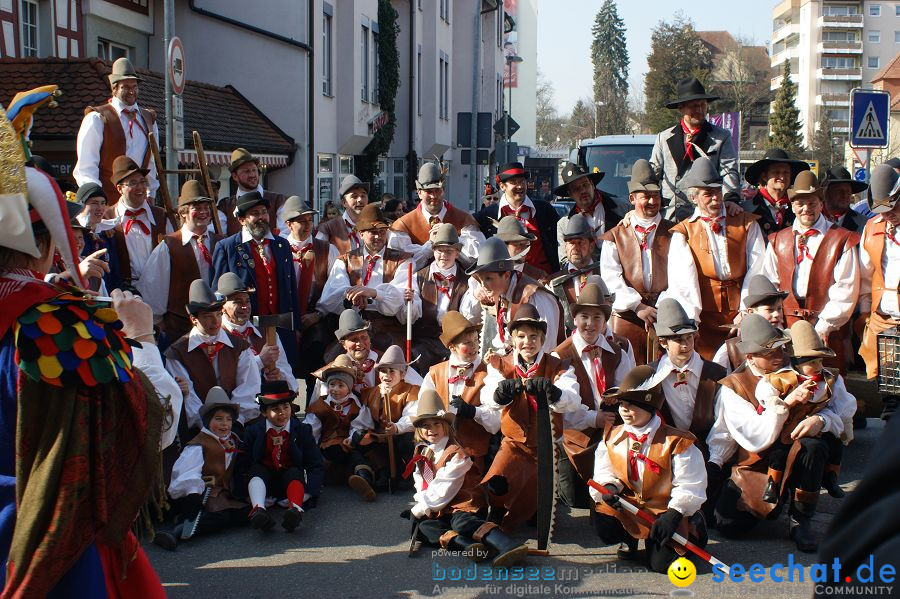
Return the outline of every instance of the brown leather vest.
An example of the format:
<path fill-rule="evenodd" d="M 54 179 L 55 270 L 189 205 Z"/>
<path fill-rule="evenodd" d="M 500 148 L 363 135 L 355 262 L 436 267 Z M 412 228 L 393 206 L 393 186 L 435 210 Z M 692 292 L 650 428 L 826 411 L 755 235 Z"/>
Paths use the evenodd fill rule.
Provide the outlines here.
<path fill-rule="evenodd" d="M 513 442 L 523 445 L 534 452 L 538 445 L 536 417 L 525 394 L 522 393 L 503 409 L 501 419 L 501 431 L 504 437 Z M 553 356 L 545 353 L 534 377 L 544 377 L 553 382 L 567 370 L 568 364 Z M 504 378 L 510 379 L 516 377 L 512 354 L 503 357 L 500 363 L 500 370 Z M 551 416 L 555 422 L 555 430 L 562 431 L 562 416 L 552 411 Z"/>
<path fill-rule="evenodd" d="M 328 238 L 328 243 L 336 246 L 338 250 L 339 254 L 345 254 L 351 251 L 352 245 L 349 232 L 343 220 L 342 216 L 339 215 L 324 222 L 319 225 L 318 231 L 324 233 Z"/>
<path fill-rule="evenodd" d="M 887 222 L 883 220 L 870 219 L 865 226 L 861 244 L 862 250 L 867 252 L 874 267 L 874 272 L 872 278 L 872 296 L 871 313 L 878 312 L 885 291 L 892 291 L 898 294 L 898 289 L 886 289 L 885 284 L 884 273 L 882 269 L 882 260 L 885 249 L 886 236 L 885 235 Z"/>
<path fill-rule="evenodd" d="M 357 286 L 362 285 L 363 278 L 365 271 L 365 267 L 362 248 L 357 248 L 356 250 L 340 255 L 338 259 L 344 263 L 351 286 Z M 411 258 L 411 254 L 390 248 L 385 248 L 382 259 L 383 277 L 383 282 L 390 282 L 395 275 L 397 267 L 405 260 Z"/>
<path fill-rule="evenodd" d="M 314 257 L 307 256 L 304 260 L 304 268 L 307 268 L 311 262 L 314 268 L 313 277 L 313 283 L 311 289 L 311 296 L 308 305 L 308 310 L 312 311 L 320 298 L 323 290 L 328 278 L 328 273 L 329 243 L 325 241 L 313 237 L 313 249 Z"/>
<path fill-rule="evenodd" d="M 426 222 L 421 208 L 416 208 L 393 223 L 391 229 L 408 234 L 413 244 L 422 245 L 430 240 L 430 224 Z M 478 224 L 470 214 L 449 204 L 442 222 L 452 224 L 458 234 L 466 227 L 472 226 L 477 228 Z"/>
<path fill-rule="evenodd" d="M 169 268 L 170 282 L 168 293 L 167 309 L 163 317 L 163 326 L 170 338 L 177 339 L 189 332 L 192 326 L 186 312 L 185 306 L 188 302 L 188 293 L 190 285 L 193 280 L 201 278 L 192 243 L 183 244 L 180 230 L 164 237 L 162 242 L 166 244 L 170 258 Z M 211 233 L 210 238 L 210 254 L 212 254 L 216 243 L 223 239 L 222 235 Z M 212 265 L 209 272 L 212 273 Z"/>
<path fill-rule="evenodd" d="M 718 380 L 713 373 L 720 367 L 704 360 L 700 375 L 700 379 L 695 397 L 691 421 L 688 431 L 696 438 L 696 444 L 706 456 L 708 452 L 706 440 L 715 421 L 715 402 L 718 389 Z M 663 419 L 673 427 L 675 426 L 668 403 L 667 397 L 660 411 Z"/>
<path fill-rule="evenodd" d="M 440 516 L 448 516 L 457 511 L 472 512 L 478 512 L 484 505 L 484 493 L 480 484 L 483 473 L 473 465 L 466 473 L 462 487 L 446 507 L 440 512 Z M 434 465 L 435 474 L 450 461 L 456 455 L 464 456 L 468 454 L 459 445 L 448 443 L 440 458 Z"/>
<path fill-rule="evenodd" d="M 737 347 L 740 340 L 737 336 L 726 340 L 725 344 L 726 344 L 728 359 L 731 365 L 731 369 L 734 370 L 738 369 L 745 361 L 746 357 L 742 351 Z"/>
<path fill-rule="evenodd" d="M 213 512 L 243 505 L 232 500 L 228 496 L 237 456 L 236 452 L 226 470 L 225 464 L 226 452 L 220 442 L 202 431 L 186 444 L 189 445 L 200 446 L 203 451 L 203 466 L 200 474 L 205 477 L 213 476 L 217 484 L 211 488 L 210 497 L 205 507 L 207 511 Z M 232 440 L 239 444 L 240 440 L 232 433 Z"/>
<path fill-rule="evenodd" d="M 780 289 L 788 291 L 789 295 L 784 299 L 784 311 L 786 323 L 789 327 L 798 320 L 814 320 L 828 300 L 828 290 L 834 282 L 834 273 L 837 263 L 841 256 L 859 241 L 859 235 L 840 227 L 831 227 L 825 233 L 813 259 L 809 274 L 806 299 L 797 298 L 793 282 L 796 261 L 794 252 L 795 238 L 793 229 L 789 227 L 769 236 L 769 241 L 776 255 Z"/>
<path fill-rule="evenodd" d="M 440 292 L 437 287 L 436 283 L 429 275 L 430 265 L 416 272 L 416 281 L 422 301 L 422 315 L 413 325 L 413 338 L 438 338 L 441 333 L 441 327 L 438 318 L 437 306 Z M 462 267 L 457 262 L 455 275 L 456 279 L 450 287 L 450 300 L 447 310 L 458 311 L 461 300 L 468 287 L 468 277 Z"/>
<path fill-rule="evenodd" d="M 779 440 L 782 444 L 792 444 L 791 434 L 795 427 L 804 419 L 819 412 L 827 406 L 832 396 L 836 378 L 835 374 L 827 369 L 823 369 L 824 380 L 819 384 L 824 384 L 826 388 L 822 399 L 817 402 L 808 402 L 792 406 L 789 410 L 789 415 L 782 428 Z M 791 370 L 782 372 L 773 373 L 764 377 L 770 382 L 782 400 L 800 384 L 799 376 L 796 371 Z"/>
<path fill-rule="evenodd" d="M 379 386 L 369 388 L 362 392 L 360 401 L 370 412 L 376 427 L 375 432 L 384 433 L 384 427 L 388 422 L 397 423 L 403 415 L 403 410 L 409 403 L 417 401 L 420 388 L 418 385 L 413 385 L 405 381 L 402 381 L 392 388 L 388 398 L 390 413 L 390 419 L 387 414 L 383 414 L 384 401 Z"/>
<path fill-rule="evenodd" d="M 278 212 L 287 199 L 286 195 L 263 190 L 263 196 L 268 202 L 269 224 L 273 231 L 273 235 L 276 235 L 287 232 L 281 231 L 275 232 L 277 225 L 277 218 Z M 242 227 L 238 219 L 234 214 L 237 201 L 236 196 L 231 196 L 221 201 L 223 206 L 226 219 L 226 235 L 233 235 L 241 231 Z"/>
<path fill-rule="evenodd" d="M 543 291 L 549 294 L 545 287 L 535 279 L 521 273 L 517 273 L 517 282 L 509 299 L 509 316 L 507 322 L 511 322 L 515 320 L 518 309 L 522 304 L 527 303 L 533 295 L 539 291 Z M 559 324 L 556 332 L 547 330 L 548 337 L 555 334 L 555 339 L 557 342 L 565 336 L 563 319 L 561 308 L 557 301 L 558 322 Z"/>
<path fill-rule="evenodd" d="M 113 174 L 112 167 L 114 160 L 126 153 L 126 146 L 125 133 L 118 114 L 110 103 L 98 106 L 87 106 L 84 111 L 85 116 L 93 112 L 99 113 L 103 123 L 103 139 L 99 152 L 99 176 L 103 190 L 106 195 L 109 205 L 114 206 L 120 195 L 112 179 Z M 156 112 L 151 109 L 140 108 L 141 115 L 148 129 L 148 132 L 152 132 L 156 117 Z M 149 142 L 140 163 L 142 168 L 148 168 L 151 156 Z"/>
<path fill-rule="evenodd" d="M 119 222 L 112 231 L 112 241 L 116 247 L 122 279 L 127 284 L 131 284 L 133 280 L 130 258 L 124 232 L 123 223 Z M 156 206 L 149 206 L 155 221 L 151 228 L 151 249 L 155 247 L 164 240 L 167 235 L 167 217 L 164 209 Z M 102 217 L 107 220 L 116 218 L 114 206 L 109 206 Z"/>
<path fill-rule="evenodd" d="M 464 449 L 468 455 L 474 458 L 481 458 L 487 454 L 492 436 L 487 430 L 473 419 L 467 419 L 459 418 L 454 421 L 455 438 Z M 481 405 L 480 394 L 487 372 L 486 364 L 482 361 L 474 371 L 466 385 L 461 397 L 467 403 L 477 407 Z M 448 377 L 449 379 L 449 361 L 445 361 L 431 367 L 429 371 L 437 393 L 441 397 L 445 410 L 449 410 L 450 395 Z"/>
<path fill-rule="evenodd" d="M 189 375 L 196 394 L 202 400 L 213 386 L 221 386 L 230 396 L 237 385 L 237 370 L 240 354 L 250 346 L 242 339 L 226 332 L 232 346 L 224 345 L 217 355 L 219 374 L 218 378 L 204 350 L 198 347 L 191 351 L 187 350 L 189 337 L 185 335 L 172 344 L 165 352 L 167 358 L 176 360 L 183 364 Z"/>
<path fill-rule="evenodd" d="M 668 287 L 667 269 L 669 248 L 671 240 L 671 229 L 675 223 L 662 219 L 656 229 L 651 247 L 652 275 L 650 290 L 644 288 L 643 268 L 640 245 L 633 229 L 622 221 L 604 234 L 601 239 L 614 242 L 616 246 L 626 284 L 642 295 L 644 304 L 655 306 L 659 293 Z"/>
<path fill-rule="evenodd" d="M 724 315 L 730 322 L 740 308 L 740 297 L 743 280 L 747 270 L 746 255 L 746 247 L 748 234 L 751 224 L 759 217 L 755 215 L 744 212 L 736 216 L 726 216 L 727 253 L 731 278 L 723 281 L 716 278 L 715 263 L 707 234 L 702 222 L 699 218 L 692 221 L 685 220 L 672 227 L 671 232 L 683 234 L 692 253 L 696 266 L 702 306 L 701 312 L 711 312 Z"/>
<path fill-rule="evenodd" d="M 324 449 L 334 445 L 339 445 L 350 435 L 350 424 L 359 414 L 360 408 L 355 401 L 351 403 L 349 411 L 346 415 L 339 415 L 323 398 L 308 406 L 307 411 L 315 415 L 320 421 L 322 426 L 319 445 Z"/>

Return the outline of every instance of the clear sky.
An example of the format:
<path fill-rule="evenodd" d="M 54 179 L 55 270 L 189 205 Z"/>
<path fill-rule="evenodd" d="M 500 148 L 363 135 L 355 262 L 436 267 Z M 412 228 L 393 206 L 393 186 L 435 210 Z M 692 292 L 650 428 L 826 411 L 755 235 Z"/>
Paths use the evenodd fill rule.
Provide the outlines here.
<path fill-rule="evenodd" d="M 643 78 L 648 69 L 646 59 L 650 50 L 651 30 L 662 20 L 671 22 L 676 12 L 680 10 L 693 20 L 697 30 L 727 30 L 737 37 L 753 40 L 757 45 L 768 45 L 772 26 L 771 13 L 775 0 L 617 0 L 618 11 L 625 24 L 630 63 L 629 83 L 632 88 L 643 88 Z M 538 0 L 538 68 L 553 83 L 555 103 L 562 114 L 569 112 L 578 98 L 592 96 L 592 67 L 590 58 L 591 28 L 595 17 L 604 0 Z"/>

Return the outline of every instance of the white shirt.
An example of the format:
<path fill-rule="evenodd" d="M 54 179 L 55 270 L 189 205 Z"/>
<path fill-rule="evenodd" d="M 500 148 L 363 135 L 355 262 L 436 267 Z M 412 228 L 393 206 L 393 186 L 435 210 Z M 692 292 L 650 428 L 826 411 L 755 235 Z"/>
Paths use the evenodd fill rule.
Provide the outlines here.
<path fill-rule="evenodd" d="M 588 378 L 591 382 L 590 389 L 594 402 L 594 409 L 590 409 L 581 402 L 578 410 L 564 414 L 564 429 L 584 430 L 588 428 L 595 428 L 597 414 L 602 404 L 602 396 L 598 391 L 594 380 L 592 359 L 589 352 L 582 351 L 590 344 L 577 331 L 572 334 L 573 344 L 587 373 Z M 607 376 L 607 389 L 620 385 L 626 374 L 632 370 L 636 365 L 633 351 L 629 341 L 627 350 L 621 352 L 621 357 L 619 363 L 611 377 Z M 614 352 L 613 347 L 609 339 L 601 334 L 593 344 L 609 352 Z M 588 391 L 580 388 L 580 394 L 583 398 Z M 611 336 L 611 330 L 607 327 L 606 334 Z"/>
<path fill-rule="evenodd" d="M 828 299 L 819 313 L 815 326 L 816 333 L 822 336 L 841 327 L 852 316 L 860 286 L 859 273 L 856 246 L 850 246 L 837 261 L 833 275 L 833 281 L 814 281 L 814 285 L 828 285 Z M 812 259 L 805 257 L 800 263 L 795 265 L 792 284 L 795 296 L 801 299 L 807 296 Z M 826 233 L 833 225 L 821 214 L 818 219 L 811 228 L 819 232 L 809 237 L 807 243 L 809 255 L 815 257 Z M 778 263 L 779 259 L 774 250 L 774 244 L 770 244 L 766 250 L 763 262 L 763 274 L 777 287 L 779 286 Z M 796 260 L 798 256 L 798 247 L 799 235 L 811 229 L 800 225 L 799 219 L 795 219 L 792 228 L 794 235 L 794 250 L 791 256 Z"/>
<path fill-rule="evenodd" d="M 555 296 L 544 289 L 538 289 L 527 302 L 535 306 L 543 321 L 547 323 L 547 333 L 542 350 L 549 353 L 559 344 L 558 333 L 560 310 L 559 304 Z M 459 311 L 473 324 L 480 325 L 486 310 L 475 296 L 471 283 L 461 301 Z M 507 299 L 511 297 L 520 276 L 520 274 L 513 273 L 507 291 L 501 296 Z M 500 339 L 499 330 L 491 342 L 491 346 L 503 354 L 505 343 Z M 506 341 L 511 340 L 508 331 L 504 333 Z M 508 313 L 506 323 L 507 328 L 510 321 Z M 487 318 L 496 318 L 489 314 Z"/>
<path fill-rule="evenodd" d="M 199 445 L 188 445 L 182 451 L 173 467 L 171 479 L 168 489 L 170 495 L 174 500 L 192 494 L 203 493 L 206 485 L 202 477 L 202 471 L 204 464 L 203 446 Z M 225 452 L 225 468 L 228 469 L 236 453 Z M 220 439 L 204 426 L 201 430 L 201 434 L 205 434 L 222 443 Z M 232 432 L 229 436 L 233 442 L 239 443 L 240 439 Z"/>
<path fill-rule="evenodd" d="M 716 351 L 711 361 L 725 368 L 727 374 L 731 374 L 733 370 L 730 359 L 728 355 L 728 347 L 727 343 L 723 343 Z"/>
<path fill-rule="evenodd" d="M 599 246 L 602 242 L 600 238 L 606 230 L 605 211 L 602 201 L 598 201 L 596 206 L 591 214 L 583 214 L 593 232 L 595 243 Z M 564 234 L 568 224 L 569 216 L 563 216 L 557 223 L 557 232 L 558 254 L 561 261 L 565 256 L 565 251 Z"/>
<path fill-rule="evenodd" d="M 377 372 L 374 367 L 374 363 L 380 358 L 375 350 L 370 350 L 367 360 L 372 360 L 373 366 L 364 376 L 362 384 L 364 388 L 371 388 L 378 384 Z M 312 403 L 327 395 L 327 386 L 322 380 L 317 380 L 310 401 Z M 412 385 L 421 385 L 423 379 L 414 368 L 407 368 L 404 378 L 404 380 Z"/>
<path fill-rule="evenodd" d="M 831 433 L 840 438 L 844 432 L 845 422 L 849 421 L 852 431 L 852 418 L 856 410 L 856 398 L 847 391 L 842 377 L 838 374 L 835 378 L 831 397 L 827 404 L 814 415 L 823 417 L 825 423 L 821 433 Z M 755 392 L 756 400 L 767 407 L 780 397 L 775 389 L 767 380 L 761 379 L 757 385 Z M 814 404 L 820 403 L 825 400 L 825 394 L 828 389 L 825 383 L 821 382 L 817 385 L 812 397 L 809 401 Z"/>
<path fill-rule="evenodd" d="M 104 138 L 102 117 L 96 111 L 90 111 L 83 119 L 76 140 L 76 148 L 78 159 L 72 174 L 79 187 L 91 182 L 102 186 L 99 168 L 101 146 Z M 117 113 L 124 132 L 125 144 L 125 154 L 131 158 L 139 165 L 143 165 L 145 155 L 150 153 L 148 138 L 146 133 L 147 125 L 142 116 L 137 103 L 129 107 L 114 96 L 110 103 Z M 147 164 L 150 197 L 155 197 L 159 185 L 155 163 L 152 157 Z M 130 119 L 122 110 L 126 108 L 137 110 L 135 122 L 131 127 Z M 157 141 L 159 138 L 158 125 L 154 123 L 152 129 Z"/>
<path fill-rule="evenodd" d="M 379 258 L 375 263 L 370 280 L 366 287 L 376 290 L 376 297 L 368 306 L 367 310 L 375 310 L 386 316 L 397 316 L 405 304 L 403 292 L 406 288 L 408 283 L 408 268 L 409 260 L 403 260 L 398 264 L 392 280 L 384 281 L 384 248 L 378 254 Z M 338 314 L 344 310 L 343 302 L 347 289 L 351 286 L 346 264 L 343 260 L 336 260 L 329 273 L 328 279 L 317 304 L 317 309 L 326 313 Z M 371 254 L 364 246 L 362 253 L 362 276 L 359 282 L 362 285 L 369 257 L 377 254 Z"/>
<path fill-rule="evenodd" d="M 420 472 L 421 467 L 416 465 L 413 474 L 416 492 L 413 498 L 414 504 L 411 509 L 412 514 L 418 519 L 428 514 L 435 514 L 448 505 L 462 488 L 466 474 L 472 465 L 472 460 L 463 454 L 457 454 L 435 473 L 433 479 L 428 485 L 427 491 L 422 489 L 424 480 Z M 432 445 L 426 444 L 434 453 L 433 461 L 436 465 L 442 457 L 448 443 L 448 437 L 444 437 L 442 440 Z"/>
<path fill-rule="evenodd" d="M 396 420 L 394 421 L 400 434 L 410 433 L 415 429 L 411 421 L 416 415 L 418 400 L 408 402 L 403 408 L 398 418 L 396 414 L 391 414 Z M 362 405 L 359 414 L 351 423 L 351 431 L 356 430 L 363 432 L 367 432 L 376 428 L 375 422 L 367 405 Z M 380 398 L 391 395 L 390 390 L 386 389 L 383 385 L 379 384 L 381 394 Z"/>
<path fill-rule="evenodd" d="M 494 409 L 488 409 L 483 406 L 474 406 L 475 412 L 473 419 L 492 435 L 500 431 L 500 412 Z M 452 383 L 448 382 L 449 397 L 462 396 L 465 389 L 465 381 L 461 380 Z M 452 351 L 448 368 L 448 375 L 455 376 L 457 369 L 466 363 L 459 359 Z M 421 386 L 421 390 L 436 390 L 436 385 L 430 370 L 426 373 Z M 482 361 L 479 355 L 472 363 L 466 375 L 471 376 L 480 365 Z M 456 409 L 450 405 L 449 411 L 456 415 Z"/>
<path fill-rule="evenodd" d="M 278 234 L 289 235 L 289 229 L 282 216 L 284 205 L 278 208 L 276 215 L 276 223 L 270 223 L 270 227 L 273 231 L 277 230 Z M 254 189 L 246 190 L 239 187 L 235 195 L 235 206 L 239 197 L 248 193 L 257 192 L 263 195 L 265 192 L 261 183 Z M 228 220 L 225 212 L 221 210 L 217 210 L 219 221 L 223 232 L 227 231 L 227 224 Z M 233 216 L 237 217 L 236 208 Z"/>
<path fill-rule="evenodd" d="M 150 257 L 155 241 L 153 234 L 153 227 L 156 223 L 149 201 L 146 202 L 136 210 L 145 209 L 144 213 L 137 216 L 136 220 L 144 224 L 150 233 L 146 233 L 136 222 L 124 236 L 129 258 L 133 283 L 138 286 L 138 282 Z M 111 229 L 120 224 L 124 227 L 131 218 L 126 216 L 126 210 L 133 210 L 126 205 L 124 199 L 117 202 L 114 208 L 115 214 L 114 219 L 104 219 L 98 227 L 98 232 L 104 230 Z M 173 233 L 172 225 L 166 220 L 165 227 L 166 233 Z"/>
<path fill-rule="evenodd" d="M 154 316 L 158 319 L 167 311 L 170 285 L 170 270 L 172 265 L 168 245 L 164 242 L 158 244 L 152 251 L 143 269 L 143 276 L 136 286 L 145 302 L 153 309 Z M 211 284 L 211 267 L 204 259 L 193 234 L 185 225 L 180 229 L 182 245 L 190 245 L 202 279 L 208 284 Z M 211 257 L 212 251 L 209 235 L 204 233 L 203 242 Z"/>
<path fill-rule="evenodd" d="M 355 226 L 355 221 L 351 219 L 346 210 L 342 213 L 341 218 L 348 232 L 351 251 L 357 249 L 361 243 L 358 233 L 354 231 Z M 316 235 L 316 238 L 330 243 L 332 241 L 324 230 L 319 230 Z M 393 232 L 389 234 L 388 247 L 390 247 L 390 237 L 392 236 Z"/>
<path fill-rule="evenodd" d="M 388 247 L 413 254 L 413 258 L 417 264 L 427 262 L 433 256 L 433 247 L 430 239 L 421 245 L 413 243 L 408 233 L 391 229 L 388 243 Z M 485 241 L 485 237 L 477 225 L 468 225 L 459 230 L 459 239 L 462 246 L 460 253 L 476 261 L 480 244 Z M 446 201 L 437 214 L 431 214 L 426 208 L 424 202 L 420 202 L 415 211 L 415 218 L 422 218 L 427 225 L 434 216 L 443 223 L 447 212 Z"/>
<path fill-rule="evenodd" d="M 600 271 L 604 282 L 610 292 L 615 294 L 613 309 L 618 312 L 633 311 L 642 303 L 641 294 L 628 285 L 624 277 L 622 265 L 615 242 L 603 240 L 600 258 Z M 643 227 L 655 227 L 647 234 L 646 249 L 641 251 L 641 256 L 643 283 L 645 289 L 651 288 L 653 278 L 651 250 L 657 229 L 662 218 L 658 213 L 655 218 L 648 221 L 641 220 L 634 216 L 630 218 L 625 226 L 629 228 L 639 244 L 643 235 L 634 230 L 635 225 Z"/>
<path fill-rule="evenodd" d="M 256 365 L 252 351 L 248 348 L 239 355 L 236 377 L 236 386 L 231 395 L 231 402 L 240 405 L 239 422 L 244 423 L 259 416 L 258 404 L 255 399 L 260 390 L 261 382 L 259 370 Z M 173 377 L 181 377 L 188 381 L 188 393 L 185 405 L 185 413 L 188 419 L 188 426 L 199 428 L 202 423 L 199 416 L 199 410 L 203 402 L 196 392 L 189 372 L 183 364 L 177 360 L 169 359 L 166 363 L 166 368 Z M 233 347 L 230 339 L 224 329 L 220 329 L 216 337 L 210 338 L 202 334 L 195 326 L 189 334 L 187 351 L 192 351 L 204 342 L 221 342 L 229 347 Z M 218 380 L 220 375 L 217 354 L 212 363 L 213 368 Z"/>
<path fill-rule="evenodd" d="M 347 415 L 354 404 L 362 410 L 362 406 L 357 396 L 352 391 L 349 395 L 341 400 L 335 400 L 329 395 L 322 399 L 328 406 L 329 408 L 338 411 L 343 415 Z M 311 427 L 313 436 L 317 445 L 321 440 L 322 424 L 319 418 L 312 412 L 308 410 L 303 422 Z M 349 400 L 346 398 L 350 398 L 349 402 L 338 410 L 335 407 Z M 350 431 L 352 435 L 352 428 Z"/>
<path fill-rule="evenodd" d="M 668 266 L 669 288 L 664 295 L 679 300 L 692 319 L 699 320 L 702 306 L 698 276 L 698 268 L 684 234 L 673 231 L 668 258 Z M 748 283 L 753 276 L 761 272 L 765 246 L 763 238 L 757 223 L 753 221 L 749 226 L 745 247 L 747 268 L 743 280 L 741 292 L 741 306 L 733 309 L 742 309 Z M 717 279 L 725 280 L 731 277 L 727 253 L 727 238 L 724 231 L 720 234 L 714 234 L 708 222 L 702 222 L 708 238 L 709 247 L 713 249 L 712 255 Z M 698 207 L 688 221 L 694 221 L 702 216 Z M 725 215 L 723 207 L 721 216 Z"/>
<path fill-rule="evenodd" d="M 779 436 L 789 413 L 788 408 L 780 398 L 772 397 L 760 415 L 751 403 L 727 387 L 720 385 L 716 402 L 716 423 L 713 428 L 727 427 L 727 431 L 736 443 L 751 453 L 759 453 L 768 448 Z M 756 369 L 748 365 L 753 374 L 763 379 Z"/>
<path fill-rule="evenodd" d="M 299 252 L 300 249 L 313 242 L 313 238 L 310 234 L 305 240 L 299 242 L 289 235 L 284 237 L 291 245 L 292 252 Z M 329 244 L 328 248 L 328 270 L 330 271 L 333 267 L 335 262 L 339 256 L 338 251 L 336 246 Z M 293 258 L 295 278 L 299 286 L 300 276 L 300 265 L 295 256 Z M 312 297 L 313 287 L 311 284 L 309 295 L 308 300 Z M 311 263 L 311 268 L 315 268 L 315 259 Z"/>
<path fill-rule="evenodd" d="M 673 487 L 668 505 L 668 509 L 675 509 L 684 516 L 690 517 L 699 509 L 706 499 L 706 489 L 707 481 L 705 464 L 702 454 L 693 443 L 687 450 L 679 454 L 673 454 L 671 458 Z M 595 453 L 593 480 L 601 485 L 612 484 L 621 492 L 626 485 L 618 475 L 628 476 L 627 473 L 617 473 L 613 470 L 606 443 L 600 442 Z M 661 424 L 660 418 L 655 415 L 643 427 L 637 428 L 624 424 L 624 429 L 638 437 L 647 435 L 640 451 L 642 455 L 647 455 L 653 438 Z M 630 486 L 640 494 L 645 467 L 644 460 L 636 460 L 639 481 L 628 481 Z M 622 442 L 614 445 L 614 450 L 626 456 L 630 443 Z M 603 494 L 590 487 L 589 492 L 596 503 L 602 501 Z"/>
<path fill-rule="evenodd" d="M 550 410 L 557 413 L 563 414 L 580 410 L 581 400 L 579 392 L 579 385 L 573 367 L 570 366 L 551 383 L 561 391 L 562 395 L 558 402 L 549 404 Z M 488 370 L 480 396 L 481 406 L 500 412 L 511 404 L 501 406 L 494 401 L 494 394 L 499 383 L 506 379 L 500 371 L 489 365 Z M 544 356 L 544 352 L 542 350 L 536 357 L 534 363 L 540 363 Z M 514 363 L 518 363 L 518 356 L 514 354 Z M 557 354 L 550 354 L 558 358 Z"/>
<path fill-rule="evenodd" d="M 160 448 L 164 449 L 172 443 L 177 435 L 179 419 L 184 398 L 180 389 L 173 377 L 165 368 L 158 348 L 152 342 L 132 347 L 133 357 L 133 366 L 141 371 L 153 385 L 163 406 L 168 402 L 170 411 L 164 417 Z"/>
<path fill-rule="evenodd" d="M 893 242 L 885 236 L 884 243 L 884 250 L 881 257 L 881 271 L 884 277 L 884 285 L 886 290 L 877 309 L 883 314 L 895 318 L 900 318 L 900 309 L 897 290 L 900 285 L 900 245 Z M 859 252 L 859 263 L 861 278 L 859 297 L 859 306 L 861 314 L 870 314 L 872 310 L 872 283 L 875 267 L 869 254 L 862 248 Z M 895 229 L 893 234 L 900 242 L 900 231 Z M 883 216 L 876 216 L 874 222 L 880 222 L 884 220 Z M 890 227 L 889 222 L 885 227 Z"/>
<path fill-rule="evenodd" d="M 279 336 L 275 335 L 276 346 L 279 352 L 275 365 L 276 370 L 280 372 L 283 378 L 287 383 L 291 390 L 296 393 L 298 390 L 298 385 L 297 380 L 287 359 L 285 351 Z M 227 331 L 237 335 L 243 334 L 247 329 L 251 329 L 250 337 L 254 337 L 263 339 L 263 335 L 249 320 L 243 325 L 237 325 L 230 321 L 227 316 L 223 314 L 222 321 L 222 327 Z M 263 370 L 264 366 L 259 355 L 255 353 L 251 344 L 250 351 L 253 353 L 254 363 L 259 371 Z M 247 343 L 251 343 L 251 339 L 247 339 Z M 261 373 L 261 380 L 265 379 Z"/>
<path fill-rule="evenodd" d="M 451 268 L 447 269 L 441 269 L 434 260 L 429 267 L 427 279 L 437 282 L 434 277 L 436 273 L 446 278 L 452 276 L 459 279 L 464 277 L 463 270 L 455 261 Z M 421 318 L 423 313 L 423 303 L 421 293 L 414 275 L 413 286 L 414 293 L 412 311 L 412 321 L 414 322 Z M 452 298 L 437 288 L 437 321 L 441 322 L 449 308 L 450 303 Z M 397 316 L 401 323 L 406 323 L 406 310 L 401 310 Z M 442 283 L 447 286 L 449 292 L 452 294 L 455 282 L 445 281 Z"/>

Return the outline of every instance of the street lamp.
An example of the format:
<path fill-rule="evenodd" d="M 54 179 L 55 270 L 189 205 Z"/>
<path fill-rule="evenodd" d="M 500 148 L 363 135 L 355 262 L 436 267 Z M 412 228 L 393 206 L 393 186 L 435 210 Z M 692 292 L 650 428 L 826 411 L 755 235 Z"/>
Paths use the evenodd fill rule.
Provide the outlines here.
<path fill-rule="evenodd" d="M 504 136 L 506 143 L 505 162 L 511 162 L 509 155 L 510 138 L 509 129 L 509 120 L 511 117 L 511 95 L 512 87 L 511 83 L 512 77 L 512 63 L 520 63 L 524 60 L 519 56 L 514 54 L 512 55 L 507 55 L 505 59 L 508 76 L 510 82 L 508 96 L 508 108 L 506 114 L 506 118 L 504 121 Z"/>

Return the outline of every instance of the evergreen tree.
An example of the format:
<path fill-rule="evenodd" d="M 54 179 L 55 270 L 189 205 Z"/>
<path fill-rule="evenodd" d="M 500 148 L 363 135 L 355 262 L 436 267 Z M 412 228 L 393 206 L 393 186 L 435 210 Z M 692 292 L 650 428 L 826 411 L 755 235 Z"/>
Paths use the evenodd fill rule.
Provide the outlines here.
<path fill-rule="evenodd" d="M 781 85 L 776 93 L 770 117 L 770 134 L 767 147 L 775 147 L 784 149 L 791 156 L 797 158 L 801 157 L 805 151 L 803 144 L 802 127 L 800 120 L 800 112 L 796 105 L 796 99 L 797 89 L 790 76 L 790 61 L 785 59 Z"/>
<path fill-rule="evenodd" d="M 597 135 L 623 133 L 629 130 L 625 117 L 627 113 L 629 59 L 626 44 L 624 21 L 619 16 L 614 0 L 606 0 L 596 15 L 592 29 L 592 38 L 591 52 L 593 67 L 593 98 L 597 112 Z"/>
<path fill-rule="evenodd" d="M 819 174 L 823 173 L 836 164 L 842 163 L 842 156 L 837 154 L 839 152 L 835 140 L 832 121 L 827 115 L 824 110 L 819 110 L 817 118 L 815 131 L 811 140 L 811 159 L 819 161 Z"/>
<path fill-rule="evenodd" d="M 703 43 L 690 20 L 683 13 L 677 13 L 672 24 L 662 21 L 653 30 L 651 37 L 651 52 L 648 58 L 649 70 L 644 81 L 645 99 L 645 127 L 652 132 L 657 132 L 671 127 L 677 123 L 680 117 L 676 111 L 664 108 L 666 104 L 676 99 L 677 94 L 676 87 L 679 80 L 690 77 L 697 77 L 702 83 L 707 79 L 712 67 L 712 59 L 710 51 Z"/>

